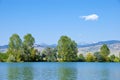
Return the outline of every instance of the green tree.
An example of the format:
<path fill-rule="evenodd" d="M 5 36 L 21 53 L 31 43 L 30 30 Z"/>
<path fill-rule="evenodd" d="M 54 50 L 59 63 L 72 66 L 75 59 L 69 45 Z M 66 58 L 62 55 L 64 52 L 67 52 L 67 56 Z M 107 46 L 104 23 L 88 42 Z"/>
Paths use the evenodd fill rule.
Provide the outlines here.
<path fill-rule="evenodd" d="M 41 59 L 40 52 L 36 49 L 33 48 L 31 52 L 31 60 L 36 62 L 41 61 Z"/>
<path fill-rule="evenodd" d="M 105 43 L 100 49 L 100 53 L 103 57 L 105 60 L 105 61 L 109 61 L 108 58 L 109 60 L 108 56 L 110 53 L 110 51 L 107 45 Z"/>
<path fill-rule="evenodd" d="M 76 42 L 70 39 L 69 37 L 65 36 L 61 36 L 58 42 L 57 48 L 58 50 L 58 61 L 76 61 L 77 57 L 77 53 L 78 51 Z"/>
<path fill-rule="evenodd" d="M 92 53 L 88 53 L 86 56 L 86 61 L 89 62 L 94 62 L 95 60 L 95 58 Z"/>
<path fill-rule="evenodd" d="M 49 62 L 52 62 L 57 61 L 56 55 L 57 53 L 55 49 L 53 48 L 48 47 L 46 48 L 42 51 L 42 54 L 44 54 L 44 58 L 43 56 L 44 60 L 45 60 Z"/>
<path fill-rule="evenodd" d="M 114 53 L 112 56 L 111 54 L 109 58 L 111 62 L 114 62 L 115 57 Z"/>
<path fill-rule="evenodd" d="M 114 62 L 120 62 L 120 59 L 117 57 L 115 57 Z"/>
<path fill-rule="evenodd" d="M 33 48 L 34 42 L 35 44 L 35 40 L 34 37 L 30 34 L 28 34 L 24 36 L 24 38 L 23 45 L 27 47 L 29 49 Z"/>
<path fill-rule="evenodd" d="M 24 36 L 23 47 L 24 54 L 23 52 L 22 56 L 22 60 L 25 61 L 31 61 L 31 55 L 33 58 L 33 54 L 35 54 L 34 51 L 35 53 L 34 49 L 34 45 L 35 41 L 34 37 L 30 34 L 28 34 Z"/>
<path fill-rule="evenodd" d="M 101 56 L 102 55 L 106 57 L 110 54 L 110 51 L 107 45 L 105 43 L 100 49 Z"/>
<path fill-rule="evenodd" d="M 7 52 L 10 57 L 12 55 L 15 59 L 15 61 L 20 61 L 20 56 L 22 52 L 22 41 L 19 36 L 18 34 L 13 34 L 10 38 L 8 50 L 8 52 Z"/>
<path fill-rule="evenodd" d="M 6 53 L 0 53 L 0 62 L 5 62 L 7 60 L 8 56 Z"/>
<path fill-rule="evenodd" d="M 16 61 L 15 57 L 11 54 L 9 54 L 9 56 L 7 60 L 7 62 L 16 62 Z"/>
<path fill-rule="evenodd" d="M 83 62 L 85 61 L 85 56 L 84 58 L 83 54 L 79 54 L 78 59 L 78 61 Z"/>
<path fill-rule="evenodd" d="M 105 60 L 104 57 L 99 53 L 101 52 L 96 52 L 94 53 L 95 59 L 95 61 L 102 62 L 106 61 Z"/>

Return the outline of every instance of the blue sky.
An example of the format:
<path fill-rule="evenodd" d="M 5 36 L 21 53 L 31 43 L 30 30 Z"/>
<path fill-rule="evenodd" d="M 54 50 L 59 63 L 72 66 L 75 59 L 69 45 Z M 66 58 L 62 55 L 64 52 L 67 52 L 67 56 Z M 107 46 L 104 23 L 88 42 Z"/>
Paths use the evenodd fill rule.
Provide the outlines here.
<path fill-rule="evenodd" d="M 0 45 L 8 44 L 9 41 L 9 37 L 14 33 L 15 33 L 19 34 L 22 39 L 24 35 L 28 33 L 31 33 L 34 37 L 36 39 L 36 43 L 39 44 L 39 43 L 56 44 L 61 35 L 66 35 L 70 37 L 78 43 L 83 42 L 93 42 L 109 40 L 120 40 L 120 0 L 0 0 Z"/>

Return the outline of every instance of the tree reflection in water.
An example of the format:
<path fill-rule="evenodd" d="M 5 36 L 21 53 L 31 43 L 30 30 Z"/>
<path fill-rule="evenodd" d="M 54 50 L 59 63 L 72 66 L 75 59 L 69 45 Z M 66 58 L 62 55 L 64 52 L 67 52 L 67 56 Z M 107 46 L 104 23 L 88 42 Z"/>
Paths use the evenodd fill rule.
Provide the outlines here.
<path fill-rule="evenodd" d="M 62 66 L 64 67 L 60 67 L 58 71 L 58 74 L 59 80 L 77 80 L 77 71 L 75 67 L 66 67 Z"/>
<path fill-rule="evenodd" d="M 8 69 L 8 80 L 33 80 L 33 72 L 32 67 L 28 66 L 23 67 L 21 66 L 14 66 L 16 67 L 12 66 L 9 66 Z"/>
<path fill-rule="evenodd" d="M 101 72 L 99 76 L 100 76 L 101 80 L 110 80 L 109 77 L 110 79 L 109 71 L 109 67 L 108 69 L 105 65 L 104 68 L 102 68 Z"/>

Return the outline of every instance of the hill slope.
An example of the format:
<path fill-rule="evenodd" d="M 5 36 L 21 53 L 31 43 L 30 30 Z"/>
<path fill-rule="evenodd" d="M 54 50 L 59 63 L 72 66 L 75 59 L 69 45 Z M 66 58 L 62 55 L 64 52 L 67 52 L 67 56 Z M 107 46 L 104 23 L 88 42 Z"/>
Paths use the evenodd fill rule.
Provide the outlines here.
<path fill-rule="evenodd" d="M 103 41 L 96 43 L 84 45 L 80 46 L 82 45 L 78 45 L 79 54 L 80 53 L 85 53 L 83 54 L 90 52 L 94 53 L 95 52 L 100 51 L 100 47 L 104 44 L 108 44 L 107 45 L 109 48 L 111 52 L 111 54 L 114 54 L 118 56 L 120 51 L 120 41 L 116 40 L 111 40 L 109 41 Z"/>
<path fill-rule="evenodd" d="M 111 40 L 107 41 L 101 41 L 96 43 L 88 44 L 81 44 L 83 45 L 79 44 L 78 43 L 78 47 L 79 53 L 87 54 L 85 53 L 92 52 L 93 53 L 99 51 L 101 46 L 104 44 L 107 44 L 110 50 L 111 50 L 111 54 L 114 54 L 118 56 L 120 51 L 120 41 L 116 40 Z M 35 44 L 34 47 L 40 51 L 44 49 L 46 47 L 52 47 L 53 48 L 57 46 L 56 44 L 50 45 L 44 44 L 40 44 L 42 45 Z M 0 52 L 5 52 L 7 50 L 8 46 L 9 45 L 3 45 L 5 46 L 0 46 Z"/>

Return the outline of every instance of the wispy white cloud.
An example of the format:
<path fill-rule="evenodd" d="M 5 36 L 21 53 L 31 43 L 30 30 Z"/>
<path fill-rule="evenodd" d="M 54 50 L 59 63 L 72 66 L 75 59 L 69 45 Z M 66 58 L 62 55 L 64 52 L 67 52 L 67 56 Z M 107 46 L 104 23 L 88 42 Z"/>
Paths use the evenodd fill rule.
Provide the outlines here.
<path fill-rule="evenodd" d="M 99 16 L 96 14 L 89 14 L 91 15 L 81 16 L 80 17 L 80 18 L 85 20 L 86 21 L 91 20 L 89 21 L 93 21 L 98 20 Z"/>

